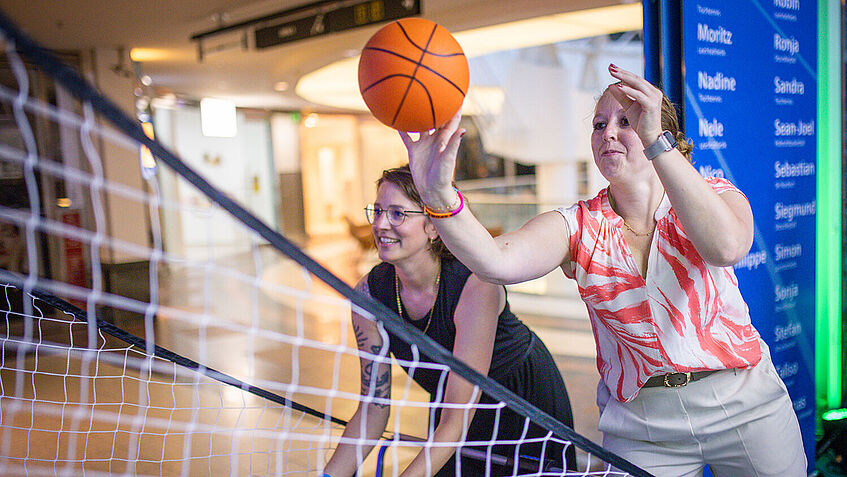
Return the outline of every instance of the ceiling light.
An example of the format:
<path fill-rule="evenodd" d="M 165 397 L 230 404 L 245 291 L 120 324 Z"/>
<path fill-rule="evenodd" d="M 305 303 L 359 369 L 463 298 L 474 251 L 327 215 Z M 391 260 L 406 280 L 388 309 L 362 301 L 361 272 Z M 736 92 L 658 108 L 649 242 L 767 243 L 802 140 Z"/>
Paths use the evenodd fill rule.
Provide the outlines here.
<path fill-rule="evenodd" d="M 203 98 L 200 103 L 202 135 L 209 137 L 234 137 L 237 132 L 236 109 L 234 102 L 228 100 L 208 98 Z"/>
<path fill-rule="evenodd" d="M 132 48 L 130 51 L 130 59 L 135 62 L 141 62 L 160 61 L 165 60 L 172 56 L 172 53 L 165 49 L 149 48 Z"/>
<path fill-rule="evenodd" d="M 309 114 L 308 114 L 304 121 L 304 126 L 307 128 L 312 128 L 318 125 L 319 115 L 316 113 L 311 113 Z"/>
<path fill-rule="evenodd" d="M 273 89 L 278 92 L 283 92 L 288 90 L 290 86 L 290 84 L 286 81 L 279 81 L 274 84 Z"/>
<path fill-rule="evenodd" d="M 642 30 L 642 7 L 640 2 L 625 4 L 546 16 L 453 33 L 469 58 L 496 52 L 524 48 L 613 33 Z M 359 57 L 355 56 L 338 61 L 303 76 L 294 87 L 297 95 L 311 102 L 341 108 L 362 111 L 367 110 L 358 88 L 357 74 Z M 474 114 L 472 101 L 466 100 L 462 110 L 467 114 Z M 485 102 L 490 105 L 496 104 L 496 92 L 488 91 L 489 98 Z M 472 98 L 472 91 L 468 91 L 468 99 Z"/>
<path fill-rule="evenodd" d="M 608 34 L 642 29 L 642 7 L 640 3 L 629 4 L 577 11 L 512 22 L 460 32 L 454 35 L 468 56 L 472 57 L 504 50 L 519 49 Z"/>

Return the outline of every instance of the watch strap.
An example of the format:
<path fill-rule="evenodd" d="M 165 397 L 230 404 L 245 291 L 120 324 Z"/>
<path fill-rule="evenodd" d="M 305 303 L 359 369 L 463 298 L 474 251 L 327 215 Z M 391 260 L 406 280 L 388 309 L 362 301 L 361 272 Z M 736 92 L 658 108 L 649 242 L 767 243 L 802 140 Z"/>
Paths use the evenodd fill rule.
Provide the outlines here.
<path fill-rule="evenodd" d="M 656 141 L 644 149 L 644 152 L 648 160 L 652 160 L 663 152 L 669 151 L 677 147 L 677 142 L 673 135 L 669 131 L 665 130 L 658 137 Z"/>

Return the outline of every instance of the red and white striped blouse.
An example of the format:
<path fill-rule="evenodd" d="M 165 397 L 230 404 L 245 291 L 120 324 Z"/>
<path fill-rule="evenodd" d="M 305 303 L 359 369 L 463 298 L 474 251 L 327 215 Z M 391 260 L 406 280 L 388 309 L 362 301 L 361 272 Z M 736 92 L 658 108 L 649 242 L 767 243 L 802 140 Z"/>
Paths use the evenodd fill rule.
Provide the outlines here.
<path fill-rule="evenodd" d="M 556 211 L 564 215 L 569 231 L 570 263 L 562 267 L 568 277 L 575 279 L 590 316 L 597 349 L 597 365 L 602 378 L 614 397 L 621 402 L 632 401 L 649 377 L 663 373 L 753 367 L 760 359 L 759 335 L 751 323 L 748 308 L 741 295 L 733 268 L 711 266 L 704 261 L 688 239 L 667 197 L 663 198 L 655 214 L 657 225 L 650 248 L 646 281 L 641 275 L 621 232 L 623 221 L 610 206 L 607 188 L 593 198 Z M 739 191 L 728 180 L 717 178 L 706 179 L 716 192 Z"/>

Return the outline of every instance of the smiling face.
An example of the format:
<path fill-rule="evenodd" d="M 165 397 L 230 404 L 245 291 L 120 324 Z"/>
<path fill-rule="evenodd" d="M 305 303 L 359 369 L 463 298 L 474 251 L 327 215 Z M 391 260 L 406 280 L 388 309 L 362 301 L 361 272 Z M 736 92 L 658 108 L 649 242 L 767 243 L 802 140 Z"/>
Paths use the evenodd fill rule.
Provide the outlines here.
<path fill-rule="evenodd" d="M 388 220 L 386 211 L 373 219 L 372 230 L 380 260 L 395 264 L 401 260 L 432 253 L 429 245 L 430 237 L 436 237 L 435 228 L 426 216 L 422 214 L 409 214 L 399 226 L 392 225 Z M 400 187 L 391 182 L 384 182 L 379 185 L 374 206 L 384 210 L 391 206 L 399 206 L 402 210 L 421 211 L 422 207 L 404 194 Z"/>
<path fill-rule="evenodd" d="M 649 168 L 650 164 L 643 152 L 644 146 L 634 129 L 630 125 L 622 107 L 607 90 L 601 97 L 596 106 L 592 126 L 591 144 L 595 163 L 603 176 L 612 183 L 615 178 L 626 177 L 645 169 Z"/>

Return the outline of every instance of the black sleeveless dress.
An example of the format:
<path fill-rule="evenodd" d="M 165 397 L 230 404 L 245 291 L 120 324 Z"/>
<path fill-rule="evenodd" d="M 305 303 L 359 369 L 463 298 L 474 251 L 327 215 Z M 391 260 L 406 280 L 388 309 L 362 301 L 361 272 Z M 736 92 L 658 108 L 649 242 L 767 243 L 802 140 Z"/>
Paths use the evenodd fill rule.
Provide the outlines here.
<path fill-rule="evenodd" d="M 542 341 L 511 312 L 507 301 L 503 311 L 499 314 L 489 377 L 548 414 L 572 428 L 573 424 L 572 412 L 564 382 L 550 353 Z M 453 316 L 463 289 L 471 273 L 459 260 L 442 260 L 441 279 L 427 335 L 452 353 L 456 331 Z M 500 410 L 499 427 L 495 435 L 496 409 L 477 409 L 468 431 L 468 441 L 505 440 L 517 440 L 522 436 L 525 418 L 507 408 Z M 567 468 L 576 469 L 574 445 L 569 445 L 565 453 L 562 445 L 548 441 L 543 457 L 541 453 L 542 443 L 528 443 L 520 446 L 521 462 L 537 470 L 539 457 L 545 460 L 544 468 L 563 468 L 563 451 L 567 459 Z M 368 283 L 371 295 L 391 309 L 397 310 L 394 265 L 382 262 L 369 272 Z M 446 386 L 446 378 L 440 370 L 416 367 L 413 371 L 413 379 L 430 394 L 431 403 L 437 398 L 439 383 Z M 485 475 L 485 458 L 463 456 L 460 462 L 463 476 Z M 400 361 L 413 361 L 410 345 L 388 332 L 390 352 Z M 515 445 L 496 445 L 492 446 L 464 446 L 484 457 L 491 447 L 492 454 L 512 459 L 515 454 Z M 512 475 L 512 465 L 496 465 L 497 456 L 491 459 L 491 475 Z M 455 456 L 443 466 L 437 476 L 455 476 Z M 546 436 L 547 431 L 531 423 L 526 438 Z M 412 321 L 403 309 L 403 318 L 423 331 L 427 319 Z M 483 394 L 479 402 L 489 404 L 499 402 Z M 429 416 L 434 424 L 440 420 L 440 408 Z M 432 362 L 426 355 L 421 355 L 421 361 Z"/>

